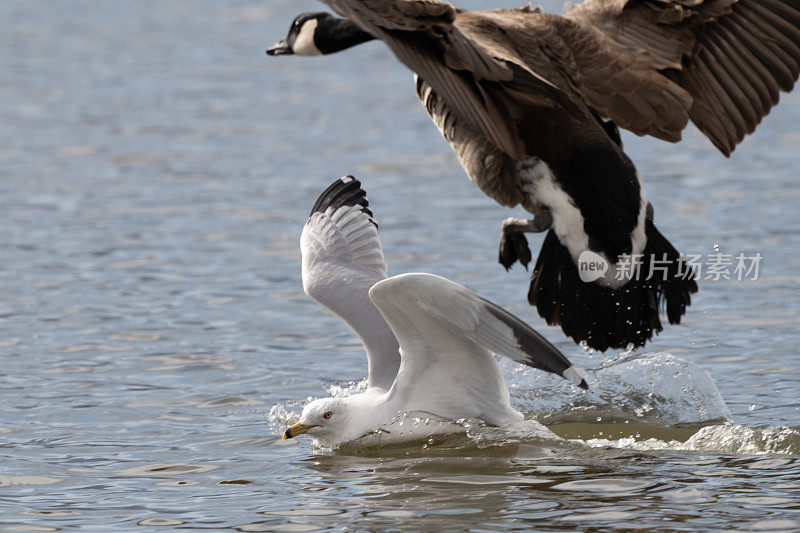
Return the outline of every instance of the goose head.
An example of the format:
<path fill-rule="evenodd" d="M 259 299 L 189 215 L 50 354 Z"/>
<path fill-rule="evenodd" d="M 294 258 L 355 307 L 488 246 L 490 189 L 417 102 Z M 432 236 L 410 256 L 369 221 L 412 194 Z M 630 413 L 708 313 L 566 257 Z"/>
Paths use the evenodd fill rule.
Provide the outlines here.
<path fill-rule="evenodd" d="M 374 37 L 360 29 L 356 24 L 349 20 L 335 17 L 325 12 L 312 12 L 298 15 L 293 21 L 286 37 L 268 49 L 266 53 L 271 56 L 287 55 L 310 56 L 318 56 L 334 53 L 367 41 L 375 39 Z"/>

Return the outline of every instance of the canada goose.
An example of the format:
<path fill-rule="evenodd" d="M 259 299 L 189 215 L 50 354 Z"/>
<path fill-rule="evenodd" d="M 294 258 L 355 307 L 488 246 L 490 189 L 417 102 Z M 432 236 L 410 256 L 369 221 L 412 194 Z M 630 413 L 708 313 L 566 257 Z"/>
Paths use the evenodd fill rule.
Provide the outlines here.
<path fill-rule="evenodd" d="M 404 413 L 421 412 L 443 419 L 478 418 L 496 426 L 519 421 L 524 417 L 511 406 L 507 387 L 492 352 L 529 366 L 559 375 L 581 388 L 588 389 L 584 379 L 561 352 L 533 329 L 507 311 L 449 280 L 430 274 L 418 273 L 402 274 L 387 278 L 387 267 L 375 222 L 364 191 L 357 180 L 349 175 L 336 181 L 319 196 L 302 231 L 301 242 L 303 288 L 307 295 L 346 323 L 361 339 L 367 354 L 368 374 L 367 391 L 352 396 L 317 400 L 305 406 L 299 422 L 286 430 L 284 440 L 307 432 L 318 445 L 329 447 L 358 438 L 376 430 Z M 430 432 L 463 427 L 446 424 L 441 428 L 426 427 L 418 437 L 428 437 Z"/>
<path fill-rule="evenodd" d="M 549 324 L 560 324 L 566 334 L 599 350 L 631 344 L 641 346 L 662 328 L 658 312 L 663 299 L 670 323 L 679 323 L 697 287 L 692 272 L 652 223 L 646 195 L 635 167 L 622 150 L 616 126 L 676 143 L 690 119 L 727 157 L 778 101 L 780 90 L 790 91 L 800 72 L 800 8 L 796 0 L 587 0 L 559 16 L 528 7 L 475 12 L 459 10 L 440 0 L 325 0 L 344 20 L 320 12 L 297 17 L 286 39 L 267 51 L 271 54 L 317 55 L 340 50 L 352 43 L 380 39 L 416 74 L 416 92 L 431 118 L 451 145 L 471 180 L 503 206 L 521 205 L 536 216 L 532 221 L 505 221 L 499 259 L 507 268 L 519 258 L 524 264 L 531 258 L 523 232 L 548 230 L 533 273 L 528 298 Z M 599 265 L 603 274 L 593 282 L 583 282 L 578 266 Z"/>

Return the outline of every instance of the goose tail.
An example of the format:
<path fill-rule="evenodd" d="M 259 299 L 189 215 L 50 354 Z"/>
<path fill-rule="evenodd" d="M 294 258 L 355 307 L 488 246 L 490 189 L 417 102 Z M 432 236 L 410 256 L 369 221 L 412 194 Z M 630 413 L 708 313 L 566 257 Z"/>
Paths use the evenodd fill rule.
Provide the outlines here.
<path fill-rule="evenodd" d="M 669 323 L 678 325 L 691 301 L 691 295 L 698 291 L 693 270 L 686 264 L 672 245 L 657 229 L 651 221 L 646 221 L 647 243 L 636 275 L 622 287 L 614 288 L 597 283 L 582 281 L 577 267 L 567 248 L 562 245 L 553 231 L 549 231 L 544 241 L 534 269 L 528 295 L 529 304 L 536 306 L 539 314 L 549 325 L 560 325 L 564 333 L 578 342 L 584 342 L 595 350 L 604 351 L 610 348 L 624 349 L 630 345 L 640 347 L 662 330 L 661 311 L 663 310 Z"/>

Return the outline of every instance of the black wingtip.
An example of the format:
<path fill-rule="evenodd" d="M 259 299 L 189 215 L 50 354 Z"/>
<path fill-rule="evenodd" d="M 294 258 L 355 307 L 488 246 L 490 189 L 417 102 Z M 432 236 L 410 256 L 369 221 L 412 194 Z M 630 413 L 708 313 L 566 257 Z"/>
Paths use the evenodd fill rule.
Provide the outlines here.
<path fill-rule="evenodd" d="M 588 385 L 585 380 L 582 380 L 578 386 L 580 388 L 584 390 L 588 390 L 589 389 Z"/>
<path fill-rule="evenodd" d="M 551 343 L 544 337 L 530 326 L 517 317 L 488 301 L 483 299 L 488 311 L 496 318 L 510 328 L 515 340 L 517 347 L 529 356 L 526 360 L 514 359 L 519 362 L 526 365 L 559 375 L 564 377 L 564 372 L 573 366 L 570 361 Z"/>
<path fill-rule="evenodd" d="M 373 214 L 369 207 L 369 202 L 366 197 L 366 193 L 361 187 L 361 182 L 354 177 L 349 175 L 336 180 L 324 191 L 320 195 L 314 205 L 309 216 L 319 212 L 323 213 L 329 208 L 337 209 L 343 206 L 352 206 L 359 205 L 362 209 L 370 218 L 373 224 L 377 225 L 372 218 Z"/>

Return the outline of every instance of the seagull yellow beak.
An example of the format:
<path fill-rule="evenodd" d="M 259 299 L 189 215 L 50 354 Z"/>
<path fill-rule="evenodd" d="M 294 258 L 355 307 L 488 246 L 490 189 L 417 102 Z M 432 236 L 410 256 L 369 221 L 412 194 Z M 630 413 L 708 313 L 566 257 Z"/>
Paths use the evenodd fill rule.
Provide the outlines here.
<path fill-rule="evenodd" d="M 298 423 L 286 429 L 283 435 L 282 440 L 290 439 L 307 432 L 311 429 L 320 426 L 316 425 L 305 425 Z"/>

